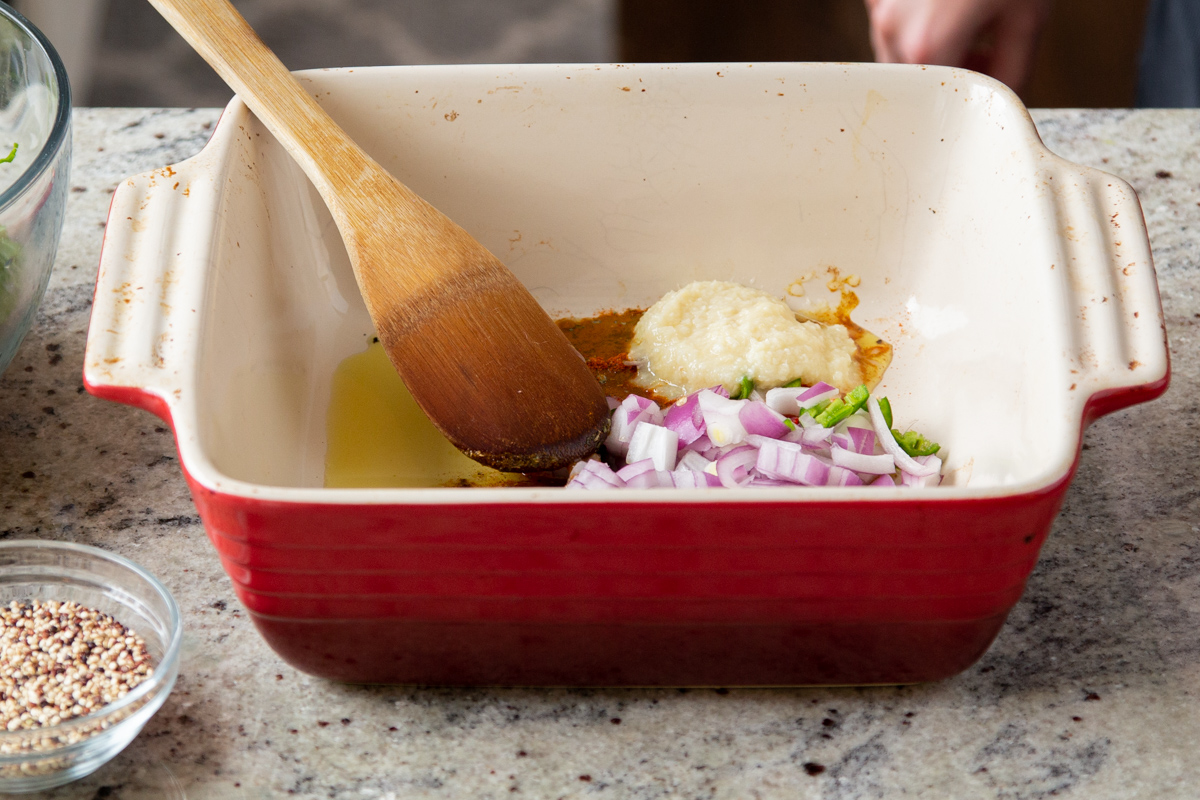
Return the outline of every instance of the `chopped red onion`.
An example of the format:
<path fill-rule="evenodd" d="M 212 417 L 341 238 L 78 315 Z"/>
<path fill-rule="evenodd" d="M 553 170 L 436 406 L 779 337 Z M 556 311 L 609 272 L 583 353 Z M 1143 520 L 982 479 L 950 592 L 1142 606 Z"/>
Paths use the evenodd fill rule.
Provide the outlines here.
<path fill-rule="evenodd" d="M 858 453 L 866 455 L 870 455 L 874 453 L 875 449 L 876 436 L 872 428 L 866 428 L 855 426 L 851 426 L 846 428 L 846 432 L 851 442 L 851 449 Z"/>
<path fill-rule="evenodd" d="M 683 469 L 703 473 L 712 462 L 695 451 L 685 450 L 679 457 L 677 461 L 676 470 Z"/>
<path fill-rule="evenodd" d="M 796 484 L 791 482 L 777 479 L 769 478 L 756 474 L 746 486 L 753 488 L 796 486 Z"/>
<path fill-rule="evenodd" d="M 921 464 L 917 462 L 902 449 L 895 439 L 886 423 L 878 402 L 874 397 L 870 396 L 867 400 L 867 405 L 875 430 L 877 440 L 886 452 L 892 455 L 898 468 L 919 477 L 935 474 L 940 467 L 930 464 Z"/>
<path fill-rule="evenodd" d="M 567 484 L 567 488 L 598 489 L 621 488 L 625 486 L 625 482 L 603 461 L 589 459 L 579 462 L 578 469 L 573 468 L 571 480 Z"/>
<path fill-rule="evenodd" d="M 657 405 L 648 399 L 630 394 L 612 414 L 610 431 L 605 443 L 610 452 L 623 457 L 626 455 L 634 430 L 640 422 L 645 421 L 657 425 L 662 423 L 662 415 Z"/>
<path fill-rule="evenodd" d="M 727 488 L 736 488 L 748 484 L 751 479 L 750 470 L 757 462 L 760 452 L 752 446 L 744 445 L 733 450 L 721 456 L 716 462 L 716 472 L 721 485 Z"/>
<path fill-rule="evenodd" d="M 796 444 L 802 444 L 806 429 L 802 428 L 797 428 L 790 431 L 779 439 Z"/>
<path fill-rule="evenodd" d="M 605 446 L 611 454 L 622 457 L 627 453 L 628 444 L 632 436 L 632 430 L 633 426 L 628 423 L 628 416 L 623 409 L 619 408 L 612 414 L 610 431 L 605 441 Z"/>
<path fill-rule="evenodd" d="M 711 460 L 718 449 L 712 442 L 707 435 L 703 435 L 685 447 L 687 450 L 694 451 Z"/>
<path fill-rule="evenodd" d="M 856 472 L 877 475 L 894 473 L 896 469 L 894 459 L 890 454 L 874 455 L 867 455 L 834 446 L 831 450 L 831 459 L 834 464 Z"/>
<path fill-rule="evenodd" d="M 699 393 L 699 406 L 706 428 L 706 434 L 713 443 L 719 446 L 734 444 L 743 441 L 747 432 L 739 418 L 740 410 L 748 401 L 725 398 L 710 390 L 703 390 Z"/>
<path fill-rule="evenodd" d="M 642 421 L 648 421 L 656 425 L 661 425 L 663 421 L 662 412 L 659 406 L 651 400 L 631 394 L 622 402 L 622 406 L 627 409 L 631 423 Z"/>
<path fill-rule="evenodd" d="M 829 429 L 798 409 L 840 395 L 826 383 L 806 389 L 771 390 L 765 399 L 753 393 L 751 399 L 731 400 L 723 387 L 693 393 L 663 410 L 650 400 L 632 394 L 619 404 L 609 398 L 612 422 L 607 444 L 609 457 L 626 463 L 615 473 L 609 464 L 594 458 L 575 463 L 566 486 L 573 489 L 754 487 L 791 486 L 845 486 L 918 487 L 937 486 L 941 481 L 942 459 L 937 456 L 908 457 L 885 424 L 876 398 L 868 397 L 866 407 Z M 798 418 L 789 419 L 777 409 L 788 400 L 795 402 Z"/>
<path fill-rule="evenodd" d="M 706 427 L 700 410 L 698 393 L 688 396 L 684 399 L 672 405 L 666 412 L 664 418 L 664 426 L 676 432 L 679 438 L 679 445 L 683 447 L 692 443 L 705 434 Z"/>
<path fill-rule="evenodd" d="M 784 421 L 785 417 L 769 408 L 765 402 L 750 400 L 741 407 L 738 418 L 747 433 L 775 438 L 780 438 L 790 431 Z"/>
<path fill-rule="evenodd" d="M 832 466 L 830 470 L 828 481 L 828 485 L 835 486 L 860 486 L 864 485 L 864 481 L 855 471 L 839 466 Z"/>
<path fill-rule="evenodd" d="M 809 390 L 804 387 L 777 387 L 768 390 L 765 397 L 766 404 L 773 410 L 786 416 L 798 416 L 800 408 L 797 402 L 797 397 Z"/>
<path fill-rule="evenodd" d="M 679 467 L 672 474 L 676 488 L 716 488 L 721 486 L 719 479 L 715 476 L 710 474 Z"/>
<path fill-rule="evenodd" d="M 819 382 L 796 397 L 798 406 L 803 409 L 812 407 L 825 400 L 830 400 L 840 396 L 839 391 L 834 387 L 824 382 Z"/>
<path fill-rule="evenodd" d="M 653 472 L 655 469 L 654 463 L 652 459 L 647 458 L 638 461 L 629 463 L 622 467 L 616 471 L 616 476 L 628 483 L 632 479 L 647 472 Z"/>
<path fill-rule="evenodd" d="M 806 445 L 816 445 L 825 442 L 834 434 L 834 428 L 826 428 L 819 425 L 805 429 L 802 435 L 801 442 Z"/>
<path fill-rule="evenodd" d="M 923 465 L 936 464 L 938 471 L 934 474 L 923 476 L 913 476 L 908 473 L 902 473 L 902 485 L 923 488 L 929 486 L 936 486 L 941 483 L 942 477 L 940 473 L 942 464 L 942 460 L 936 455 L 916 456 L 914 460 Z"/>
<path fill-rule="evenodd" d="M 626 481 L 626 488 L 654 489 L 659 488 L 675 488 L 675 483 L 671 472 L 651 469 L 640 473 Z"/>
<path fill-rule="evenodd" d="M 634 462 L 647 458 L 652 460 L 656 469 L 669 471 L 674 469 L 678 450 L 678 434 L 670 429 L 647 423 L 641 423 L 636 426 L 628 446 L 627 461 Z"/>
<path fill-rule="evenodd" d="M 756 469 L 767 477 L 813 486 L 825 485 L 829 476 L 830 466 L 814 456 L 804 451 L 800 445 L 776 440 L 766 440 L 759 449 Z"/>

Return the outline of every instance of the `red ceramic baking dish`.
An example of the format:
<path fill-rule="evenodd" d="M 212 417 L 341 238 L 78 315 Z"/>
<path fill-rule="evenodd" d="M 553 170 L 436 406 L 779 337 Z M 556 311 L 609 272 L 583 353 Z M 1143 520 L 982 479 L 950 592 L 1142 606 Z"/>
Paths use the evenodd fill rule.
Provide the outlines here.
<path fill-rule="evenodd" d="M 1134 190 L 1114 176 L 1063 161 L 1045 149 L 1021 103 L 1005 87 L 974 73 L 941 68 L 811 64 L 395 67 L 301 73 L 300 78 L 338 120 L 385 166 L 496 252 L 554 316 L 589 316 L 604 309 L 642 307 L 692 279 L 724 279 L 794 296 L 813 275 L 857 276 L 856 321 L 890 341 L 895 357 L 880 386 L 906 421 L 944 445 L 947 475 L 941 487 L 571 491 L 553 487 L 337 489 L 324 487 L 325 419 L 334 369 L 373 333 L 331 218 L 298 169 L 237 99 L 229 105 L 206 148 L 194 159 L 127 180 L 113 197 L 83 375 L 92 394 L 149 409 L 171 423 L 199 515 L 239 596 L 270 646 L 301 670 L 341 681 L 440 684 L 607 685 L 775 685 L 901 683 L 941 679 L 967 667 L 987 649 L 1022 591 L 1075 470 L 1083 428 L 1098 416 L 1163 393 L 1169 372 L 1160 305 L 1143 218 Z"/>

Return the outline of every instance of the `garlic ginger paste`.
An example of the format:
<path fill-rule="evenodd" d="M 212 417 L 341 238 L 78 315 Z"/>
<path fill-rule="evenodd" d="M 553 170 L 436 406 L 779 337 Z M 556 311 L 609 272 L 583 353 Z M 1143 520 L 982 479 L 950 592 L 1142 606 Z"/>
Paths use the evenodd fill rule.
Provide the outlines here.
<path fill-rule="evenodd" d="M 728 281 L 697 281 L 665 295 L 642 315 L 634 330 L 628 357 L 639 364 L 638 385 L 670 399 L 720 384 L 730 389 L 747 377 L 762 391 L 798 380 L 808 386 L 824 380 L 844 393 L 863 383 L 863 371 L 856 357 L 858 346 L 844 325 L 801 321 L 781 297 Z"/>

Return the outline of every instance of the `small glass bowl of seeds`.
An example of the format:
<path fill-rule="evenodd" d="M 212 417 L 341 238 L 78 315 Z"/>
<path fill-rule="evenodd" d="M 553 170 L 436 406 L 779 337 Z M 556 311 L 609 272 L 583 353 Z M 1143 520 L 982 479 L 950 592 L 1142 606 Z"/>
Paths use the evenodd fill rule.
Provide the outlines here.
<path fill-rule="evenodd" d="M 166 699 L 177 677 L 182 626 L 179 608 L 166 588 L 145 569 L 122 557 L 93 547 L 52 541 L 22 540 L 0 542 L 0 794 L 35 792 L 62 785 L 93 772 L 127 746 Z"/>

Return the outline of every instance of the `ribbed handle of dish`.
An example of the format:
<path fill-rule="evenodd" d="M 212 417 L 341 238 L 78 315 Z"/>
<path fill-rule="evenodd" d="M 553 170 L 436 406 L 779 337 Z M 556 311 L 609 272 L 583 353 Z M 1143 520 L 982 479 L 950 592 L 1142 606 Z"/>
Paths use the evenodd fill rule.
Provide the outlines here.
<path fill-rule="evenodd" d="M 172 406 L 180 400 L 187 379 L 183 372 L 192 363 L 199 336 L 199 305 L 202 301 L 219 195 L 212 187 L 198 185 L 211 179 L 195 160 L 128 178 L 116 191 L 111 204 L 99 268 L 84 363 L 84 382 L 91 394 L 148 409 L 169 422 Z"/>
<path fill-rule="evenodd" d="M 1095 169 L 1059 164 L 1064 167 L 1054 171 L 1052 182 L 1061 246 L 1060 263 L 1065 280 L 1068 309 L 1073 312 L 1070 344 L 1072 388 L 1084 402 L 1084 423 L 1121 408 L 1159 396 L 1166 388 L 1169 378 L 1169 363 L 1159 291 L 1141 205 L 1133 188 L 1123 180 Z"/>

